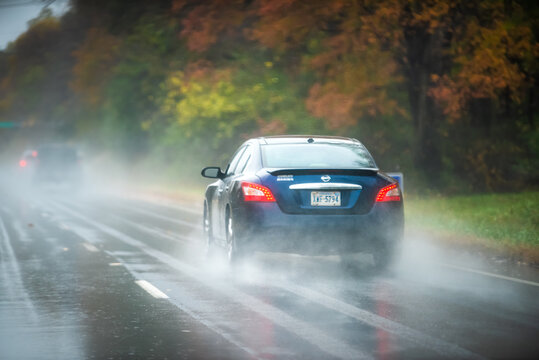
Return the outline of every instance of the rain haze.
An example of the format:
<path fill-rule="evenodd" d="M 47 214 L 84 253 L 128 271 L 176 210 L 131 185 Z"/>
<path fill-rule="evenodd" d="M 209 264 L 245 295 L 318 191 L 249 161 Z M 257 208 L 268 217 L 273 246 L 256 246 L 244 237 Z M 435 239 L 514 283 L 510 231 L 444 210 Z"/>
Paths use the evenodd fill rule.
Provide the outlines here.
<path fill-rule="evenodd" d="M 539 7 L 534 1 L 316 1 L 76 0 L 68 1 L 0 0 L 0 359 L 440 359 L 539 358 L 539 129 Z"/>
<path fill-rule="evenodd" d="M 46 1 L 34 0 L 0 0 L 0 49 L 6 49 L 9 43 L 15 41 L 17 37 L 27 30 L 29 21 L 36 18 L 44 10 L 49 9 L 54 15 L 60 15 L 67 11 L 69 2 L 65 0 Z"/>

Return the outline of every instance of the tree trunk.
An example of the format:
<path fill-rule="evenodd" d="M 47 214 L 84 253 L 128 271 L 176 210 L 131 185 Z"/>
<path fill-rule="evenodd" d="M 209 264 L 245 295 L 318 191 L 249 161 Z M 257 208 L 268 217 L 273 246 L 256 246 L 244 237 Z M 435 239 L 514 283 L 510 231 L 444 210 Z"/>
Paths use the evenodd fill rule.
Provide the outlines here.
<path fill-rule="evenodd" d="M 437 34 L 429 34 L 424 29 L 412 28 L 405 30 L 405 35 L 407 52 L 408 88 L 415 133 L 413 148 L 414 152 L 414 162 L 417 168 L 430 174 L 435 178 L 439 175 L 441 168 L 441 156 L 439 147 L 438 130 L 440 116 L 433 101 L 428 95 L 431 74 L 435 73 L 441 62 L 436 47 L 440 47 L 441 40 Z"/>

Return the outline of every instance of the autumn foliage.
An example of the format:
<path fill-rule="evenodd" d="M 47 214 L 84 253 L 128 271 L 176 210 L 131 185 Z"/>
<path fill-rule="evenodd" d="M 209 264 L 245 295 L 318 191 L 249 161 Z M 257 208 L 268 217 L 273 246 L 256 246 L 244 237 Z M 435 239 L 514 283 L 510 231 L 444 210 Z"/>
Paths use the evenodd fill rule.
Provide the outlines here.
<path fill-rule="evenodd" d="M 45 119 L 63 114 L 76 137 L 91 131 L 136 149 L 136 156 L 156 156 L 180 162 L 194 158 L 206 162 L 225 162 L 231 150 L 245 137 L 281 133 L 317 133 L 353 136 L 367 144 L 386 171 L 399 168 L 414 178 L 451 191 L 504 189 L 508 176 L 528 186 L 538 180 L 539 44 L 539 7 L 532 1 L 488 0 L 332 0 L 163 0 L 152 2 L 138 0 L 129 5 L 116 1 L 76 0 L 72 10 L 59 19 L 41 18 L 0 56 L 0 117 L 6 118 L 16 112 L 15 105 L 30 99 L 24 89 L 45 89 L 50 81 L 44 74 L 55 64 L 47 59 L 61 57 L 66 69 L 59 79 L 64 97 L 61 103 L 29 106 L 21 117 Z M 28 41 L 39 50 L 39 62 L 33 63 L 25 58 Z M 63 35 L 64 46 L 50 45 L 55 32 Z M 24 80 L 15 76 L 24 71 Z"/>

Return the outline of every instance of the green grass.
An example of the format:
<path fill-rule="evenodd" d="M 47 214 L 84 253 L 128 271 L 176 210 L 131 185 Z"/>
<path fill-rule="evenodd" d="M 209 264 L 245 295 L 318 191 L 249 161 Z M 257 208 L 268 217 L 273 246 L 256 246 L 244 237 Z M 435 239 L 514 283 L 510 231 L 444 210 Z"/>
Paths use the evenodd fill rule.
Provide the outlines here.
<path fill-rule="evenodd" d="M 427 198 L 415 197 L 409 197 L 405 199 L 406 226 L 452 235 L 475 237 L 490 241 L 495 245 L 501 245 L 535 247 L 539 247 L 539 191 L 510 194 L 490 194 L 450 197 L 431 197 Z"/>

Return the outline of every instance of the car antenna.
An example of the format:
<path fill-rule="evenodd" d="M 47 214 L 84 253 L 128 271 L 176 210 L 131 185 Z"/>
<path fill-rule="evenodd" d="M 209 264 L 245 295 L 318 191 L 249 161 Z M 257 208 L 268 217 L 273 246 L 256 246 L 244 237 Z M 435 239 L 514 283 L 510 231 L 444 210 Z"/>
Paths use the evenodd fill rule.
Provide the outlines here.
<path fill-rule="evenodd" d="M 310 138 L 306 141 L 309 143 L 313 143 L 314 141 L 314 139 L 312 138 Z"/>

